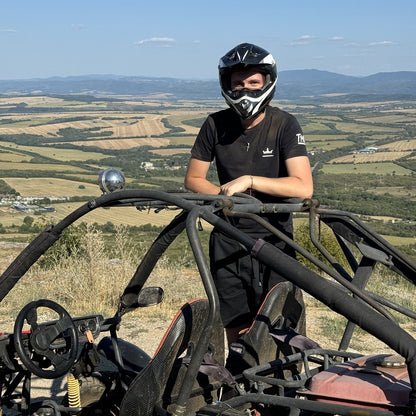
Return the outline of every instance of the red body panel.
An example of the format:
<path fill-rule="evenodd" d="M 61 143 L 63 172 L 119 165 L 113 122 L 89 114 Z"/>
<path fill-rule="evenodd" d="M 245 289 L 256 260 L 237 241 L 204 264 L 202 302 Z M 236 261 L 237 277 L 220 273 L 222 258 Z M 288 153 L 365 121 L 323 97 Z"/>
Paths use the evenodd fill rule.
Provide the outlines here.
<path fill-rule="evenodd" d="M 394 407 L 406 407 L 409 399 L 410 383 L 406 366 L 393 366 L 387 367 L 381 364 L 384 358 L 391 356 L 384 354 L 361 357 L 335 366 L 312 377 L 307 390 L 300 393 L 311 399 L 322 401 L 382 409 L 386 409 Z"/>

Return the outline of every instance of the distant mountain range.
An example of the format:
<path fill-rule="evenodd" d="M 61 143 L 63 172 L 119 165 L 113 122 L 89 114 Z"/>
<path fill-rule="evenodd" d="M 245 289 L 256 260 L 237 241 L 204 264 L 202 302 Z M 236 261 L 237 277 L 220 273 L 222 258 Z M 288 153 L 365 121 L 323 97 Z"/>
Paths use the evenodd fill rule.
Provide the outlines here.
<path fill-rule="evenodd" d="M 112 95 L 128 95 L 138 97 L 155 97 L 176 100 L 208 100 L 220 98 L 220 91 L 217 80 L 198 80 L 167 78 L 157 78 L 138 76 L 97 75 L 87 75 L 85 76 L 55 77 L 42 79 L 8 80 L 0 80 L 0 94 L 51 94 L 64 95 L 69 94 Z M 364 77 L 348 76 L 330 72 L 311 69 L 301 70 L 280 71 L 279 75 L 276 99 L 298 99 L 310 97 L 317 98 L 321 96 L 335 95 L 350 96 L 374 95 L 374 99 L 389 96 L 416 98 L 416 72 L 410 71 L 379 73 Z"/>

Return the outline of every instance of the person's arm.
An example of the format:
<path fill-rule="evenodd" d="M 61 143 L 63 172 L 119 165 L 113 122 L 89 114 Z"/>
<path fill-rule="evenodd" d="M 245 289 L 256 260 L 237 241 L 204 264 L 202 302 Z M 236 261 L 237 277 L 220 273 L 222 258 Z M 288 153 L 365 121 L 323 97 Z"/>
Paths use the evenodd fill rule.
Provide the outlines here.
<path fill-rule="evenodd" d="M 188 167 L 185 178 L 184 184 L 186 189 L 190 190 L 197 193 L 212 194 L 217 194 L 220 192 L 220 188 L 212 183 L 206 179 L 207 173 L 210 166 L 210 162 L 202 161 L 191 157 Z"/>
<path fill-rule="evenodd" d="M 288 176 L 280 178 L 271 178 L 256 176 L 244 175 L 236 179 L 225 184 L 220 187 L 220 193 L 226 195 L 230 196 L 238 192 L 243 192 L 250 188 L 254 190 L 275 196 L 289 198 L 299 198 L 303 199 L 312 197 L 313 191 L 313 187 L 312 172 L 310 166 L 309 160 L 307 156 L 299 156 L 288 159 L 285 161 L 287 168 Z"/>

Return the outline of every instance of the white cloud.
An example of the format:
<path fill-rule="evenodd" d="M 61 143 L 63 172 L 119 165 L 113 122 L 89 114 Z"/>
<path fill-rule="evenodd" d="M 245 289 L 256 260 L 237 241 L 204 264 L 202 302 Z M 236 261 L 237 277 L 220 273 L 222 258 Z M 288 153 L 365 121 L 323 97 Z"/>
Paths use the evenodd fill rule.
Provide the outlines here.
<path fill-rule="evenodd" d="M 143 39 L 134 43 L 137 45 L 143 45 L 150 44 L 156 46 L 170 47 L 171 46 L 176 42 L 175 39 L 166 37 L 153 37 L 151 38 Z"/>
<path fill-rule="evenodd" d="M 394 42 L 390 41 L 383 40 L 385 41 L 372 42 L 368 45 L 371 46 L 389 46 L 394 44 Z"/>
<path fill-rule="evenodd" d="M 3 33 L 17 33 L 17 30 L 15 29 L 9 28 L 11 29 L 0 29 L 0 32 Z"/>
<path fill-rule="evenodd" d="M 309 35 L 301 35 L 300 38 L 296 40 L 289 43 L 289 46 L 300 46 L 309 44 L 310 42 L 313 38 L 313 36 Z"/>
<path fill-rule="evenodd" d="M 334 36 L 329 39 L 332 41 L 337 41 L 344 40 L 344 37 L 338 36 Z"/>
<path fill-rule="evenodd" d="M 300 40 L 296 41 L 294 41 L 289 43 L 289 46 L 300 46 L 309 44 L 311 42 Z"/>

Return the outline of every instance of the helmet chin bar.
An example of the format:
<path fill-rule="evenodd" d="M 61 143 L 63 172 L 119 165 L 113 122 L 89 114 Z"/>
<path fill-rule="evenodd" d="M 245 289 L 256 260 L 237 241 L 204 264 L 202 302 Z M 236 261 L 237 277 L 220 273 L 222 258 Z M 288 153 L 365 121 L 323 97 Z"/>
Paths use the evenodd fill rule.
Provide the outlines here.
<path fill-rule="evenodd" d="M 270 101 L 272 97 L 273 91 L 272 92 L 269 87 L 262 95 L 254 97 L 246 94 L 238 98 L 239 99 L 234 99 L 227 94 L 223 94 L 226 101 L 229 105 L 241 118 L 245 119 L 249 119 L 253 118 L 261 112 L 264 108 Z"/>
<path fill-rule="evenodd" d="M 241 118 L 246 119 L 254 118 L 261 110 L 261 102 L 256 103 L 246 98 L 245 98 L 240 101 L 240 102 L 233 106 L 235 110 L 239 114 Z"/>

